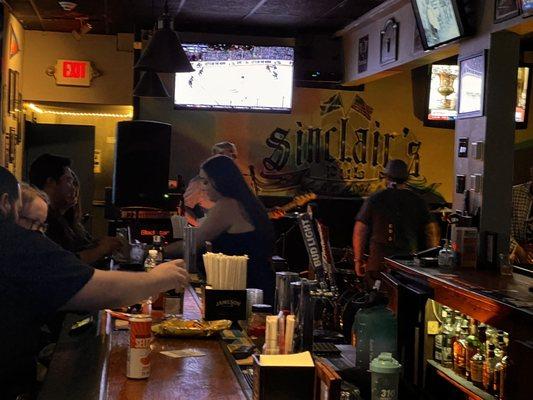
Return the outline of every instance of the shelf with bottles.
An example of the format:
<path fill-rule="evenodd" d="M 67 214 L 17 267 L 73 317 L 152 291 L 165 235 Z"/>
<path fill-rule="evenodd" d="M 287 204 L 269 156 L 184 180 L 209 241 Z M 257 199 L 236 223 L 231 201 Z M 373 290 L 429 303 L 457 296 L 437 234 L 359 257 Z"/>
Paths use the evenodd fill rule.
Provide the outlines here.
<path fill-rule="evenodd" d="M 428 340 L 425 351 L 428 363 L 437 369 L 443 378 L 452 380 L 469 395 L 473 393 L 483 399 L 492 398 L 504 399 L 505 380 L 508 363 L 508 351 L 509 335 L 505 332 L 488 325 L 481 323 L 473 318 L 429 299 L 426 308 L 426 315 Z"/>

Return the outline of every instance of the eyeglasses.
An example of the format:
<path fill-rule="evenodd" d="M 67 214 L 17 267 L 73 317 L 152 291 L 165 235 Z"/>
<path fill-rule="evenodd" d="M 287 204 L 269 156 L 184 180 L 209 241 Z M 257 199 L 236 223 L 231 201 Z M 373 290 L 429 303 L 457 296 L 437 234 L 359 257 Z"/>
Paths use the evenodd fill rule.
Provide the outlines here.
<path fill-rule="evenodd" d="M 35 219 L 30 218 L 22 215 L 19 215 L 19 219 L 27 221 L 30 225 L 28 229 L 31 230 L 39 231 L 40 232 L 45 233 L 48 227 L 48 224 Z"/>

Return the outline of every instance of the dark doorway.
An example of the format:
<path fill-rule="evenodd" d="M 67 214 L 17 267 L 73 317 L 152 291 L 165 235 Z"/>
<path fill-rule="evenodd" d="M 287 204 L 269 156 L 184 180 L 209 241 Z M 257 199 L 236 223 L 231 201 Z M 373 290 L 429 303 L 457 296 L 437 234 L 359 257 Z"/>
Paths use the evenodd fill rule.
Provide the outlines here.
<path fill-rule="evenodd" d="M 80 195 L 83 213 L 91 213 L 94 189 L 94 180 L 93 167 L 95 140 L 95 126 L 73 125 L 49 124 L 42 124 L 26 122 L 25 129 L 25 137 L 24 178 L 27 182 L 28 171 L 31 164 L 38 156 L 44 153 L 48 153 L 60 155 L 68 157 L 72 160 L 72 168 L 77 175 L 80 181 Z"/>

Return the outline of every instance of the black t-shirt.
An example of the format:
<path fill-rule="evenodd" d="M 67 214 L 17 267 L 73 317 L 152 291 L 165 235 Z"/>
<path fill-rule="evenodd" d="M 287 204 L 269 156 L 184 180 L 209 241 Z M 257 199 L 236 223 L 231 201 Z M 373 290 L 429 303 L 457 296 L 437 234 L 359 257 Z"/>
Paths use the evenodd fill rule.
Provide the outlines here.
<path fill-rule="evenodd" d="M 0 329 L 0 391 L 5 394 L 15 387 L 21 387 L 25 381 L 28 386 L 35 378 L 35 358 L 38 351 L 39 327 L 82 288 L 91 278 L 94 272 L 93 268 L 84 264 L 71 253 L 65 250 L 38 232 L 26 230 L 11 222 L 0 221 L 0 304 L 2 308 L 2 323 Z"/>
<path fill-rule="evenodd" d="M 423 199 L 413 192 L 407 189 L 398 189 L 390 188 L 375 193 L 366 200 L 358 214 L 356 219 L 368 226 L 369 248 L 370 252 L 369 269 L 374 270 L 378 269 L 383 256 L 398 254 L 407 254 L 417 250 L 426 249 L 425 227 L 431 220 L 428 208 Z"/>

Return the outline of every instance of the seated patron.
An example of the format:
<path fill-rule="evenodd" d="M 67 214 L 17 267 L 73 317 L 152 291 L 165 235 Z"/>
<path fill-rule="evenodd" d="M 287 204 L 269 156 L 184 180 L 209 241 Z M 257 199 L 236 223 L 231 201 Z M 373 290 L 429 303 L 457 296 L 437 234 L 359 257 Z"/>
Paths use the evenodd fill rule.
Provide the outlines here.
<path fill-rule="evenodd" d="M 511 224 L 510 247 L 510 261 L 516 264 L 527 265 L 533 265 L 533 215 L 532 211 L 533 199 L 533 167 L 530 167 L 530 173 L 531 179 L 525 183 L 513 186 L 512 191 L 512 215 Z"/>
<path fill-rule="evenodd" d="M 47 218 L 49 200 L 47 194 L 25 183 L 21 183 L 21 200 L 22 200 L 20 213 L 18 221 L 19 225 L 29 230 L 45 233 L 47 226 L 46 222 Z"/>
<path fill-rule="evenodd" d="M 79 192 L 76 188 L 76 179 L 70 167 L 71 163 L 70 159 L 60 156 L 48 154 L 43 154 L 32 163 L 29 173 L 30 183 L 46 193 L 50 199 L 47 223 L 48 223 L 47 236 L 65 249 L 75 253 L 83 262 L 91 264 L 96 262 L 106 256 L 111 255 L 113 251 L 120 248 L 121 243 L 117 238 L 105 237 L 96 242 L 92 242 L 75 227 L 65 214 L 72 208 L 76 206 L 79 200 Z"/>
<path fill-rule="evenodd" d="M 70 252 L 65 250 L 43 235 L 37 235 L 17 224 L 21 206 L 20 188 L 16 178 L 4 168 L 0 167 L 0 280 L 0 302 L 6 310 L 0 331 L 0 341 L 3 345 L 0 356 L 0 398 L 8 400 L 15 399 L 19 396 L 31 396 L 35 394 L 36 360 L 39 342 L 40 326 L 55 313 L 61 310 L 68 311 L 84 310 L 91 311 L 134 304 L 152 295 L 185 285 L 188 279 L 182 259 L 161 264 L 149 272 L 100 271 L 82 262 Z"/>

